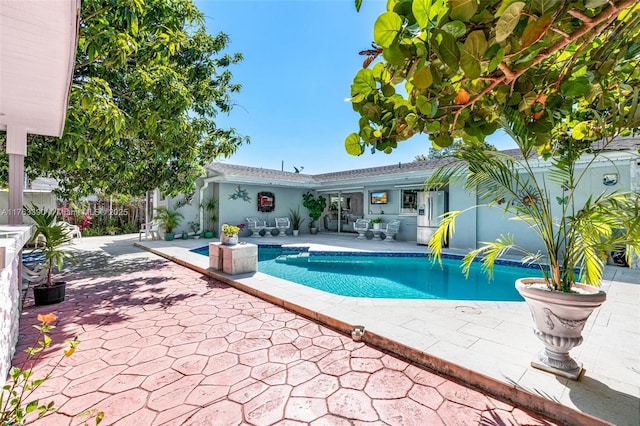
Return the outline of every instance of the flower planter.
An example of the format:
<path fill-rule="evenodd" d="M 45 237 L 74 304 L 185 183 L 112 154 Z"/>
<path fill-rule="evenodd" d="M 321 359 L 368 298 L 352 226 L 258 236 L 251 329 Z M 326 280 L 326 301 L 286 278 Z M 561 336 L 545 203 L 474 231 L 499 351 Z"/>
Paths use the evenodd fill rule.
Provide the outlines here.
<path fill-rule="evenodd" d="M 175 238 L 175 234 L 173 233 L 165 233 L 164 236 L 164 240 L 167 241 L 173 241 Z"/>
<path fill-rule="evenodd" d="M 229 236 L 224 234 L 221 234 L 221 243 L 224 245 L 234 245 L 238 244 L 239 238 L 238 239 L 238 234 L 234 234 Z"/>
<path fill-rule="evenodd" d="M 292 231 L 293 235 L 294 236 L 298 236 L 299 234 L 299 230 L 297 229 L 295 229 Z"/>
<path fill-rule="evenodd" d="M 545 283 L 541 278 L 523 278 L 516 281 L 516 288 L 528 304 L 535 323 L 534 333 L 545 346 L 531 363 L 533 367 L 578 381 L 583 370 L 582 365 L 571 358 L 568 351 L 582 343 L 583 338 L 581 333 L 591 313 L 606 300 L 606 293 L 594 287 L 576 283 L 574 287 L 582 293 L 565 293 L 532 286 L 532 284 Z"/>
<path fill-rule="evenodd" d="M 34 295 L 34 302 L 36 306 L 40 306 L 53 304 L 62 302 L 65 298 L 66 290 L 66 282 L 54 282 L 51 286 L 41 285 L 33 287 Z"/>

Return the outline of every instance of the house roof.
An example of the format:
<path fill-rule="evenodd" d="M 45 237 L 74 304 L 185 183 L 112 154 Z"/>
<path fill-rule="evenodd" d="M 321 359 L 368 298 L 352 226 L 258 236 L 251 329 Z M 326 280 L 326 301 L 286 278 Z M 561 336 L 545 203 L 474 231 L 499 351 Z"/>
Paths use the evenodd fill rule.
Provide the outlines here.
<path fill-rule="evenodd" d="M 373 181 L 381 183 L 383 182 L 410 183 L 420 184 L 429 173 L 429 172 L 452 160 L 446 159 L 439 159 L 407 163 L 400 163 L 392 165 L 342 171 L 313 175 L 296 173 L 216 162 L 212 163 L 208 168 L 211 176 L 225 182 L 251 184 L 263 184 L 267 182 L 274 186 L 301 187 L 312 189 L 318 189 L 329 184 L 334 184 L 342 187 L 352 185 L 363 185 Z"/>
<path fill-rule="evenodd" d="M 347 170 L 313 175 L 231 164 L 219 162 L 213 162 L 208 166 L 209 176 L 219 181 L 242 184 L 263 184 L 268 183 L 273 186 L 300 187 L 327 191 L 334 188 L 337 190 L 349 187 L 360 187 L 373 184 L 418 185 L 422 184 L 431 173 L 430 172 L 453 160 L 449 158 L 419 161 L 367 168 Z M 627 151 L 640 149 L 640 137 L 627 137 L 618 139 L 608 146 L 607 151 Z M 518 149 L 503 150 L 502 152 L 518 157 L 521 155 Z"/>

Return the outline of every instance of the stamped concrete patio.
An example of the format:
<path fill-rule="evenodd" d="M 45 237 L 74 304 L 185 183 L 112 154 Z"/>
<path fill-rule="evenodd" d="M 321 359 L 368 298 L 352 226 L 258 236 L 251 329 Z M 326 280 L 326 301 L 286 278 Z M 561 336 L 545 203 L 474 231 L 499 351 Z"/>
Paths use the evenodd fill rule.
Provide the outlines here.
<path fill-rule="evenodd" d="M 542 345 L 532 332 L 532 322 L 528 307 L 525 302 L 494 302 L 446 300 L 412 300 L 347 297 L 335 295 L 260 273 L 231 276 L 219 273 L 216 277 L 246 291 L 348 332 L 352 325 L 365 325 L 364 340 L 456 377 L 469 384 L 504 396 L 517 405 L 532 407 L 568 424 L 593 424 L 597 422 L 592 416 L 612 424 L 636 426 L 640 424 L 640 311 L 640 270 L 607 266 L 602 285 L 607 294 L 607 302 L 592 314 L 583 331 L 584 343 L 572 350 L 572 354 L 587 370 L 579 382 L 563 378 L 532 368 L 529 362 Z M 413 242 L 385 242 L 355 239 L 353 234 L 322 233 L 312 236 L 277 238 L 242 238 L 245 242 L 309 246 L 311 250 L 424 252 L 428 249 Z M 170 243 L 159 241 L 143 241 L 141 246 L 208 274 L 208 258 L 190 253 L 189 248 L 206 244 L 198 239 Z"/>
<path fill-rule="evenodd" d="M 376 348 L 366 345 L 308 319 L 210 278 L 133 247 L 131 237 L 113 239 L 85 238 L 76 248 L 81 263 L 65 276 L 68 281 L 67 299 L 62 303 L 45 307 L 26 306 L 21 321 L 20 350 L 34 343 L 36 314 L 54 312 L 58 317 L 51 350 L 34 366 L 36 377 L 42 375 L 60 359 L 63 341 L 77 335 L 81 342 L 79 350 L 70 358 L 66 358 L 37 392 L 38 398 L 54 400 L 59 411 L 35 423 L 43 425 L 82 424 L 83 418 L 73 417 L 85 410 L 101 410 L 106 414 L 103 424 L 138 425 L 303 425 L 349 425 L 358 424 L 427 425 L 517 424 L 538 425 L 557 424 Z M 26 356 L 19 351 L 13 362 L 18 365 Z"/>

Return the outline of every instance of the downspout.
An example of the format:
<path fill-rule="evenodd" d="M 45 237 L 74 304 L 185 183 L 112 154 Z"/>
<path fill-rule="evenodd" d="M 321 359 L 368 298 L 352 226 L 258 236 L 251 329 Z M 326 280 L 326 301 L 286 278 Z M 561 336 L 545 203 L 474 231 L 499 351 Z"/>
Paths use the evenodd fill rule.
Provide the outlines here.
<path fill-rule="evenodd" d="M 199 204 L 200 218 L 199 223 L 200 221 L 200 230 L 204 233 L 204 217 L 205 213 L 204 200 L 204 196 L 206 188 L 208 187 L 210 183 L 214 182 L 220 178 L 218 177 L 209 177 L 203 179 L 203 184 L 200 190 L 199 199 L 200 203 Z"/>

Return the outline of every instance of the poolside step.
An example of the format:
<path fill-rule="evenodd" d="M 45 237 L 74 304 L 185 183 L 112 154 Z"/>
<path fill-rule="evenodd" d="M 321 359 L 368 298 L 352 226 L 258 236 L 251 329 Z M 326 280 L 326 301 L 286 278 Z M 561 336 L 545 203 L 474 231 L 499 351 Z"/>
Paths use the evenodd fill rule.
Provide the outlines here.
<path fill-rule="evenodd" d="M 301 253 L 280 255 L 274 260 L 278 263 L 296 264 L 311 263 L 329 263 L 336 264 L 334 263 L 365 264 L 372 264 L 376 263 L 376 259 L 374 258 L 363 256 L 351 256 L 315 255 L 313 253 L 303 252 Z"/>
<path fill-rule="evenodd" d="M 295 254 L 287 254 L 276 257 L 275 261 L 278 263 L 307 263 L 309 258 L 309 252 L 300 252 Z"/>

